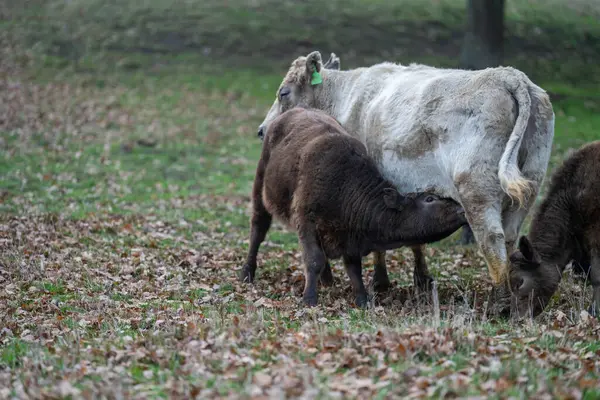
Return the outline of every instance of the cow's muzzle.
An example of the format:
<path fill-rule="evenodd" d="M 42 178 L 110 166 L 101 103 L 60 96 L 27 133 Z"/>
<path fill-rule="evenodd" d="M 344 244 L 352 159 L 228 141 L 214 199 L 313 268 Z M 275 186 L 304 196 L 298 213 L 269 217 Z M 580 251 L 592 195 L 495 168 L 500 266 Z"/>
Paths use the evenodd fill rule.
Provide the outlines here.
<path fill-rule="evenodd" d="M 258 130 L 257 135 L 261 140 L 261 142 L 264 138 L 264 127 L 262 126 L 260 126 Z"/>

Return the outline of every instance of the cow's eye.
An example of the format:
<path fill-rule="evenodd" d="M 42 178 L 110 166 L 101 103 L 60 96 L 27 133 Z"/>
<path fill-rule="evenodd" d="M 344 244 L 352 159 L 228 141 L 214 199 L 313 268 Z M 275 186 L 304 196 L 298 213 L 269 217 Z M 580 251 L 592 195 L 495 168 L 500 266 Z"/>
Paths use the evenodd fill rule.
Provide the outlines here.
<path fill-rule="evenodd" d="M 289 87 L 282 87 L 280 90 L 280 97 L 283 97 L 289 95 L 291 91 Z"/>
<path fill-rule="evenodd" d="M 430 203 L 434 201 L 435 201 L 435 197 L 430 195 L 426 197 L 425 200 L 426 203 Z"/>

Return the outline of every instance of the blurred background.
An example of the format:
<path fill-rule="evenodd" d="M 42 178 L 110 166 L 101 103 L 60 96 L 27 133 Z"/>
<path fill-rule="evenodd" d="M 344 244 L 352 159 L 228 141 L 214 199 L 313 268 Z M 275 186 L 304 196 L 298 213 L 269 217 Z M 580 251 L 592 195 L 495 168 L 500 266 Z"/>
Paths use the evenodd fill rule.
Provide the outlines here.
<path fill-rule="evenodd" d="M 298 55 L 317 49 L 323 52 L 337 51 L 348 68 L 387 60 L 407 63 L 413 61 L 445 66 L 481 67 L 508 63 L 524 70 L 536 80 L 561 82 L 565 84 L 598 84 L 600 4 L 593 0 L 394 0 L 331 0 L 327 1 L 305 0 L 153 0 L 131 1 L 101 0 L 4 0 L 0 8 L 3 27 L 16 36 L 19 46 L 45 58 L 46 66 L 62 66 L 74 62 L 80 71 L 112 67 L 131 69 L 150 67 L 159 62 L 181 62 L 184 56 L 201 63 L 218 63 L 237 68 L 259 67 L 279 71 Z M 115 65 L 97 65 L 111 62 Z"/>
<path fill-rule="evenodd" d="M 600 2 L 596 0 L 241 0 L 3 0 L 0 5 L 1 62 L 0 128 L 4 150 L 3 209 L 24 211 L 30 206 L 38 211 L 68 208 L 76 215 L 104 208 L 126 210 L 151 202 L 196 194 L 248 196 L 260 145 L 254 134 L 274 98 L 275 91 L 292 60 L 313 50 L 320 50 L 326 60 L 335 51 L 344 70 L 388 60 L 405 64 L 416 62 L 442 67 L 482 68 L 505 64 L 519 68 L 550 93 L 557 116 L 553 166 L 569 148 L 600 137 Z M 49 149 L 55 151 L 53 159 L 45 162 Z M 170 213 L 181 213 L 181 208 L 165 209 Z"/>

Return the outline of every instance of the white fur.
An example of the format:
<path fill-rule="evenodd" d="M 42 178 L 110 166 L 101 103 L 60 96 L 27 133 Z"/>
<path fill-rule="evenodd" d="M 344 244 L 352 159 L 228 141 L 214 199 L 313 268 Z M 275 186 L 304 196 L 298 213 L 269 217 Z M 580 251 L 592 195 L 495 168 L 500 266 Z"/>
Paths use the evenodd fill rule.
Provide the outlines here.
<path fill-rule="evenodd" d="M 454 198 L 465 206 L 470 224 L 489 264 L 502 264 L 505 270 L 507 259 L 506 248 L 493 241 L 493 235 L 505 237 L 507 242 L 515 241 L 519 228 L 538 191 L 546 173 L 554 131 L 554 114 L 548 95 L 522 72 L 510 67 L 491 68 L 475 71 L 440 69 L 422 65 L 405 66 L 389 63 L 381 63 L 370 67 L 344 71 L 322 69 L 323 83 L 315 88 L 301 82 L 284 81 L 281 85 L 292 85 L 295 91 L 291 103 L 322 109 L 338 120 L 348 132 L 360 139 L 378 164 L 383 174 L 403 191 L 431 188 L 440 194 Z M 265 126 L 285 109 L 276 100 L 261 127 Z M 483 211 L 473 201 L 474 194 L 480 194 L 485 198 Z M 499 282 L 501 271 L 492 271 L 500 266 L 489 266 L 494 281 Z M 510 232 L 503 232 L 502 212 L 510 222 Z M 471 181 L 461 186 L 460 177 L 470 173 Z"/>

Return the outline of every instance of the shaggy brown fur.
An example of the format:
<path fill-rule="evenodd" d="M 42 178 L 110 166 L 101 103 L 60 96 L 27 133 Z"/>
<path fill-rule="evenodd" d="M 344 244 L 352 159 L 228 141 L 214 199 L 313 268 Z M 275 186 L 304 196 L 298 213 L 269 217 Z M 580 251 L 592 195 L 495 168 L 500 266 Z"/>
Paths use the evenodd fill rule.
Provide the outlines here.
<path fill-rule="evenodd" d="M 569 262 L 573 261 L 577 269 L 589 275 L 589 280 L 593 288 L 593 299 L 590 312 L 597 316 L 600 306 L 600 141 L 595 141 L 583 146 L 565 160 L 553 175 L 547 195 L 534 216 L 528 236 L 520 237 L 519 248 L 511 255 L 510 286 L 514 291 L 511 297 L 510 313 L 521 318 L 529 313 L 534 317 L 542 312 L 557 288 L 564 270 Z M 508 312 L 508 304 L 503 312 Z"/>
<path fill-rule="evenodd" d="M 253 211 L 249 251 L 240 278 L 251 283 L 254 279 L 258 249 L 265 237 L 274 216 L 297 232 L 302 247 L 305 272 L 304 302 L 308 305 L 317 305 L 316 280 L 325 269 L 327 276 L 321 278 L 328 283 L 332 281 L 331 271 L 326 266 L 329 259 L 343 258 L 347 273 L 350 278 L 357 306 L 366 306 L 367 295 L 362 278 L 361 258 L 373 251 L 382 251 L 407 245 L 435 242 L 446 237 L 467 223 L 462 207 L 457 202 L 427 193 L 401 194 L 381 176 L 363 144 L 346 133 L 336 120 L 321 111 L 295 108 L 282 114 L 269 126 L 256 173 L 253 189 Z"/>

